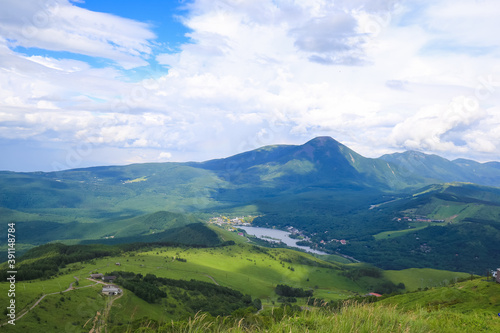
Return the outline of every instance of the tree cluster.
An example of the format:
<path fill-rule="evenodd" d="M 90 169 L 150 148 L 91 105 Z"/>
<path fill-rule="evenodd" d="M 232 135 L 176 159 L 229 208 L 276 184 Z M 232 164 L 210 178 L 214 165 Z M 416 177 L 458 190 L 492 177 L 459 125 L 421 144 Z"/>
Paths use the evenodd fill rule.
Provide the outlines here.
<path fill-rule="evenodd" d="M 139 297 L 150 303 L 159 302 L 162 298 L 171 297 L 185 306 L 190 313 L 196 313 L 200 311 L 209 313 L 214 316 L 230 314 L 239 309 L 244 309 L 251 308 L 251 312 L 256 311 L 261 308 L 261 303 L 259 299 L 252 300 L 251 296 L 243 294 L 236 290 L 206 282 L 194 280 L 178 280 L 158 277 L 152 274 L 148 274 L 144 276 L 130 272 L 114 271 L 106 274 L 117 276 L 116 283 L 131 291 Z"/>
<path fill-rule="evenodd" d="M 311 297 L 313 294 L 313 290 L 305 290 L 302 288 L 296 288 L 283 284 L 278 284 L 275 289 L 276 294 L 280 296 L 289 297 Z"/>

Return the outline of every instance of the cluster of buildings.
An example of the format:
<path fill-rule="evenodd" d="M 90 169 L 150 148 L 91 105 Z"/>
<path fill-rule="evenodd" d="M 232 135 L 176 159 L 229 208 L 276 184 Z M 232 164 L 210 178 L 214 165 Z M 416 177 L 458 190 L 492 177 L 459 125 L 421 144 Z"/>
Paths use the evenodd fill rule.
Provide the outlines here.
<path fill-rule="evenodd" d="M 497 283 L 500 283 L 500 268 L 497 268 L 496 272 L 494 271 L 492 271 L 492 275 L 495 279 Z"/>
<path fill-rule="evenodd" d="M 394 218 L 398 221 L 415 222 L 427 222 L 429 223 L 434 222 L 441 223 L 445 222 L 445 220 L 439 219 L 430 219 L 426 217 L 418 216 L 413 218 L 405 216 L 405 217 Z"/>
<path fill-rule="evenodd" d="M 332 239 L 326 242 L 323 240 L 320 241 L 320 244 L 325 244 L 334 242 L 339 243 L 342 245 L 346 245 L 347 243 L 348 242 L 344 239 Z"/>
<path fill-rule="evenodd" d="M 251 221 L 252 221 L 254 217 L 250 216 L 246 217 L 239 217 L 231 218 L 224 216 L 220 216 L 216 217 L 212 217 L 208 222 L 225 228 L 231 231 L 236 231 L 236 226 L 251 226 Z"/>
<path fill-rule="evenodd" d="M 245 222 L 245 217 L 241 217 L 229 218 L 225 216 L 220 216 L 218 217 L 213 217 L 209 220 L 209 224 L 210 223 L 216 224 L 220 226 L 227 225 L 237 225 L 248 226 L 251 224 L 247 222 Z"/>
<path fill-rule="evenodd" d="M 295 235 L 301 236 L 302 239 L 306 241 L 310 241 L 310 238 L 303 234 L 303 232 L 295 228 L 290 226 L 291 227 L 287 227 L 287 230 L 291 233 Z M 320 244 L 325 245 L 325 244 L 334 242 L 339 243 L 342 245 L 346 245 L 347 243 L 348 242 L 344 239 L 332 239 L 327 241 L 323 240 L 320 241 Z M 314 236 L 317 234 L 315 233 L 311 235 Z M 327 231 L 323 232 L 325 233 L 325 234 L 329 232 Z"/>
<path fill-rule="evenodd" d="M 112 284 L 109 284 L 102 287 L 102 294 L 111 296 L 120 294 L 124 291 L 117 286 Z M 98 279 L 103 281 L 104 282 L 108 282 L 112 283 L 116 278 L 116 276 L 105 276 L 101 273 L 94 273 L 96 274 L 92 274 L 89 276 L 93 279 Z"/>

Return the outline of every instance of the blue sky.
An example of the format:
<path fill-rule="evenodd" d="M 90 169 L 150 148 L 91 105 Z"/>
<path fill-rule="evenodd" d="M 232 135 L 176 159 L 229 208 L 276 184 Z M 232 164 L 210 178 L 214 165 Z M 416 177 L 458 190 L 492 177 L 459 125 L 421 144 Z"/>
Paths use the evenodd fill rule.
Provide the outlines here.
<path fill-rule="evenodd" d="M 174 52 L 179 50 L 181 44 L 189 43 L 189 39 L 186 35 L 190 30 L 181 22 L 180 17 L 187 13 L 186 5 L 186 1 L 171 0 L 167 1 L 163 0 L 150 0 L 145 2 L 135 1 L 107 1 L 94 0 L 77 3 L 78 6 L 93 11 L 107 13 L 147 23 L 151 26 L 151 30 L 155 33 L 157 37 L 156 41 L 158 44 L 153 53 L 166 52 Z"/>
<path fill-rule="evenodd" d="M 198 160 L 223 157 L 270 144 L 301 144 L 316 136 L 330 135 L 368 158 L 411 149 L 440 155 L 452 159 L 461 157 L 481 161 L 500 160 L 500 77 L 499 4 L 493 0 L 438 0 L 434 1 L 364 0 L 246 0 L 134 1 L 4 0 L 0 7 L 0 170 L 29 171 L 50 171 L 99 165 Z"/>

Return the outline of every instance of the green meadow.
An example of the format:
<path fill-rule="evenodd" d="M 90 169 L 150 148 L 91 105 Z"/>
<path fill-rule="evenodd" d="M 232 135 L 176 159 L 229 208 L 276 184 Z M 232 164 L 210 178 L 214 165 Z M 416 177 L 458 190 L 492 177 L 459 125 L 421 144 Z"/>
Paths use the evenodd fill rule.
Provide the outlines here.
<path fill-rule="evenodd" d="M 398 271 L 394 270 L 384 270 L 384 276 L 390 280 L 396 283 L 403 280 L 407 291 L 413 291 L 430 287 L 445 286 L 449 284 L 468 277 L 471 275 L 467 273 L 464 273 L 426 268 L 412 268 Z"/>
<path fill-rule="evenodd" d="M 475 278 L 450 285 L 446 287 L 436 287 L 420 292 L 412 292 L 388 298 L 380 302 L 383 304 L 396 306 L 404 311 L 413 310 L 418 308 L 427 310 L 428 312 L 440 310 L 450 312 L 452 311 L 461 314 L 475 314 L 480 317 L 482 316 L 489 317 L 497 316 L 497 324 L 500 328 L 500 319 L 497 314 L 500 306 L 500 284 L 496 283 L 491 280 L 486 282 L 484 278 Z"/>
<path fill-rule="evenodd" d="M 326 300 L 339 300 L 361 295 L 374 291 L 370 287 L 375 285 L 380 279 L 365 277 L 355 279 L 345 276 L 345 272 L 354 268 L 364 267 L 363 264 L 345 264 L 325 261 L 306 253 L 280 248 L 271 249 L 248 244 L 245 237 L 238 236 L 233 232 L 219 231 L 224 239 L 239 241 L 235 245 L 219 247 L 201 248 L 179 247 L 155 247 L 127 252 L 117 256 L 98 258 L 82 262 L 72 263 L 61 269 L 57 276 L 44 280 L 20 281 L 16 284 L 16 305 L 18 314 L 33 306 L 43 295 L 47 295 L 40 305 L 18 321 L 25 326 L 15 326 L 28 328 L 37 323 L 43 323 L 45 315 L 61 305 L 61 297 L 77 300 L 84 303 L 94 296 L 97 303 L 102 305 L 105 300 L 99 293 L 103 286 L 87 279 L 91 273 L 109 273 L 117 271 L 140 273 L 144 276 L 151 274 L 164 278 L 190 280 L 194 279 L 224 286 L 261 299 L 265 309 L 279 305 L 274 289 L 278 283 L 314 291 L 314 297 Z M 139 298 L 129 291 L 125 291 L 124 295 L 114 304 L 109 318 L 122 323 L 127 322 L 131 318 L 141 318 L 146 317 L 156 320 L 170 320 L 187 317 L 191 314 L 183 308 L 183 303 L 169 296 L 159 304 L 150 304 Z M 465 277 L 469 274 L 458 273 L 428 269 L 411 269 L 400 271 L 385 271 L 382 279 L 398 283 L 404 283 L 408 290 L 439 285 L 442 281 Z M 3 281 L 0 285 L 4 291 L 0 296 L 0 302 L 6 305 L 8 284 Z M 77 316 L 71 320 L 79 325 L 90 318 Z M 66 291 L 72 282 L 77 289 Z M 50 252 L 42 256 L 45 258 L 54 255 Z M 304 304 L 305 300 L 299 300 L 299 304 Z"/>
<path fill-rule="evenodd" d="M 382 232 L 374 235 L 373 236 L 376 240 L 389 239 L 394 238 L 405 235 L 408 233 L 414 232 L 425 228 L 431 226 L 442 226 L 446 225 L 444 223 L 432 222 L 412 222 L 408 224 L 411 228 L 400 230 L 394 230 Z"/>
<path fill-rule="evenodd" d="M 340 275 L 341 270 L 339 265 L 324 262 L 309 255 L 287 249 L 265 249 L 255 246 L 242 244 L 213 248 L 188 248 L 172 247 L 157 248 L 144 252 L 134 252 L 128 253 L 121 257 L 113 257 L 93 260 L 93 264 L 82 269 L 79 273 L 83 276 L 91 271 L 104 273 L 114 271 L 129 271 L 145 275 L 150 273 L 160 277 L 176 279 L 195 279 L 208 282 L 216 282 L 220 285 L 235 289 L 256 298 L 266 299 L 273 294 L 274 287 L 278 284 L 286 284 L 296 287 L 315 289 L 315 294 L 331 299 L 343 298 L 365 291 L 345 277 Z M 176 260 L 176 258 L 186 259 L 186 262 Z M 120 266 L 115 265 L 119 262 Z"/>

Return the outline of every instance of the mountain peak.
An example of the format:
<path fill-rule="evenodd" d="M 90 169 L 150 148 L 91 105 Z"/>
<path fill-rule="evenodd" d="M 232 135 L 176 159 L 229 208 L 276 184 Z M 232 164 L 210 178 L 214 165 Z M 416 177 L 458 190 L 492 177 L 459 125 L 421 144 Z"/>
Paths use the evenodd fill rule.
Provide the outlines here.
<path fill-rule="evenodd" d="M 333 144 L 337 145 L 340 143 L 331 137 L 327 136 L 319 136 L 305 143 L 304 145 L 308 145 L 321 146 L 331 144 L 329 145 Z"/>

